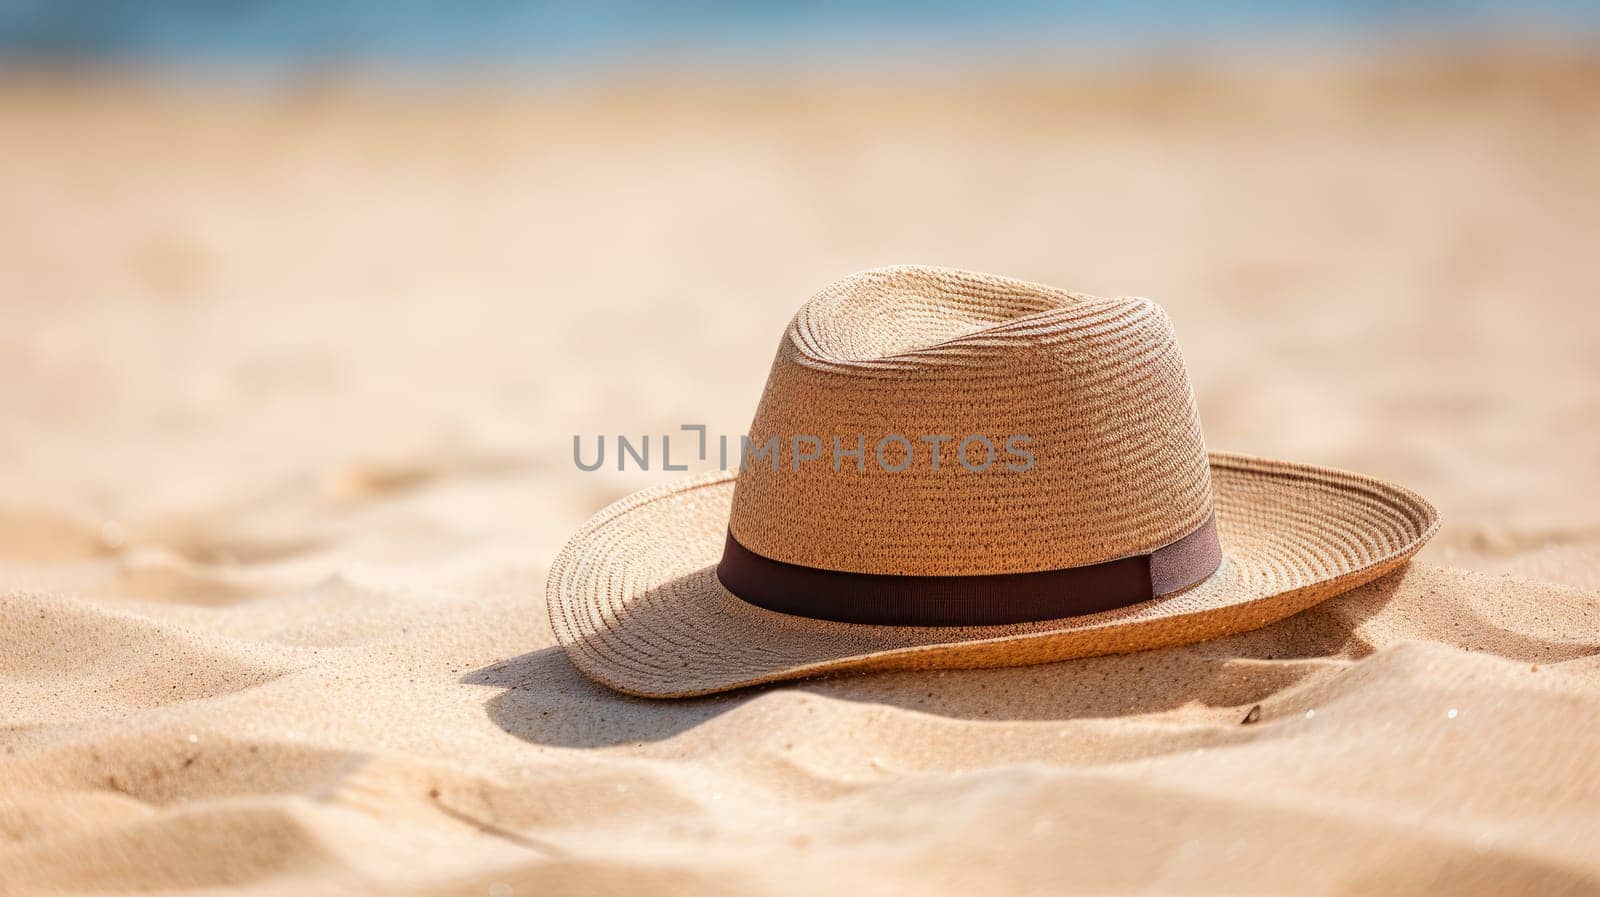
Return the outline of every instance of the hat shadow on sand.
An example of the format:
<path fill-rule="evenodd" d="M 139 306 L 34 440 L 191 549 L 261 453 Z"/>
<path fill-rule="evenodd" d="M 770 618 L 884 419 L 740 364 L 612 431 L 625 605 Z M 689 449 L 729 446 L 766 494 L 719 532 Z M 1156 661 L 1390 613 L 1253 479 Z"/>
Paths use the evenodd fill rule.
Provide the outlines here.
<path fill-rule="evenodd" d="M 1328 663 L 1356 660 L 1375 650 L 1359 631 L 1361 623 L 1381 611 L 1393 598 L 1407 571 L 1403 568 L 1362 587 L 1323 602 L 1299 614 L 1257 630 L 1190 645 L 1021 667 L 850 675 L 761 686 L 702 698 L 658 700 L 630 697 L 590 681 L 574 668 L 558 646 L 541 649 L 469 672 L 460 682 L 506 689 L 486 702 L 487 716 L 505 732 L 532 743 L 565 747 L 591 747 L 656 741 L 670 738 L 778 689 L 799 690 L 826 698 L 892 706 L 957 719 L 1002 721 L 1110 718 L 1162 713 L 1185 707 L 1240 708 L 1241 719 L 1250 707 L 1288 690 Z M 629 622 L 650 627 L 645 614 Z"/>

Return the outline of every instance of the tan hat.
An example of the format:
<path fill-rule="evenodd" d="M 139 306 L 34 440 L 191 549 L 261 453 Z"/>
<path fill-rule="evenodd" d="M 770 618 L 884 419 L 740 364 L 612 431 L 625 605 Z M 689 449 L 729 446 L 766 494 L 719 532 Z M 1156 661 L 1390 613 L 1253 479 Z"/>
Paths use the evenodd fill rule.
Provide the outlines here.
<path fill-rule="evenodd" d="M 1435 508 L 1405 488 L 1360 474 L 1206 450 L 1190 383 L 1167 314 L 1148 299 L 1099 299 L 999 277 L 942 269 L 903 267 L 867 271 L 834 284 L 803 305 L 783 336 L 736 473 L 720 472 L 640 492 L 602 510 L 568 541 L 546 582 L 549 613 L 557 640 L 580 671 L 613 689 L 646 697 L 689 697 L 762 683 L 845 672 L 1022 665 L 1182 644 L 1262 627 L 1374 579 L 1405 563 L 1438 527 Z"/>

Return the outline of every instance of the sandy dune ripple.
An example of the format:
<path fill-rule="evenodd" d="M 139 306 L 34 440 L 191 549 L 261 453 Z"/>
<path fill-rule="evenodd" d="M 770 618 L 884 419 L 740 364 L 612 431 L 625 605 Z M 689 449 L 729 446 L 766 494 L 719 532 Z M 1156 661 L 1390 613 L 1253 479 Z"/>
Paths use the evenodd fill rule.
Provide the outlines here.
<path fill-rule="evenodd" d="M 1099 893 L 1588 893 L 1600 892 L 1600 501 L 1600 369 L 1591 260 L 1600 232 L 1600 67 L 1583 55 L 1521 52 L 1293 66 L 1266 63 L 1158 71 L 1030 73 L 934 83 L 899 78 L 726 86 L 690 78 L 421 96 L 396 87 L 313 85 L 239 93 L 177 85 L 9 81 L 0 97 L 0 752 L 0 891 L 504 894 Z M 1211 446 L 1363 470 L 1413 486 L 1444 512 L 1442 532 L 1412 567 L 1260 631 L 1188 647 L 1024 669 L 878 675 L 664 704 L 627 698 L 589 683 L 552 644 L 542 580 L 566 535 L 606 502 L 669 474 L 572 469 L 571 434 L 743 431 L 785 321 L 808 293 L 845 272 L 900 261 L 990 270 L 1095 293 L 1156 297 L 1177 323 Z"/>

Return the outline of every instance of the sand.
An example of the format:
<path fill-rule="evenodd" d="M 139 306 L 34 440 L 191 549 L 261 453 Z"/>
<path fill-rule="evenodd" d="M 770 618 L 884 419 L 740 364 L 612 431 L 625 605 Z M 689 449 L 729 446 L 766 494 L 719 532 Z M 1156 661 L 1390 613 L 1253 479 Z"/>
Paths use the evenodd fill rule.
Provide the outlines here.
<path fill-rule="evenodd" d="M 842 73 L 818 80 L 643 74 L 541 87 L 306 82 L 285 88 L 7 76 L 0 102 L 0 891 L 492 894 L 1049 894 L 1600 893 L 1600 315 L 1594 275 L 1600 208 L 1600 62 L 1567 52 L 1517 52 L 1002 72 Z M 786 318 L 815 289 L 848 271 L 903 261 L 992 271 L 1094 293 L 1155 297 L 1176 320 L 1211 446 L 1360 470 L 1410 485 L 1440 506 L 1444 528 L 1410 568 L 1264 630 L 1192 647 L 1022 669 L 850 677 L 673 704 L 628 699 L 587 682 L 552 645 L 542 580 L 567 535 L 607 501 L 677 474 L 575 470 L 571 435 L 744 430 Z"/>

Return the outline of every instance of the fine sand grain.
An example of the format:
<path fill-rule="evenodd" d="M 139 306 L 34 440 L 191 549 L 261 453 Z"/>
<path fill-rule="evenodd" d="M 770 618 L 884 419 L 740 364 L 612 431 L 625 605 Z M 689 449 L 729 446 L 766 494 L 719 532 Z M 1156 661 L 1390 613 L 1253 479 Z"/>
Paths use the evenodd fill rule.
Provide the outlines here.
<path fill-rule="evenodd" d="M 0 106 L 0 894 L 238 891 L 284 894 L 1051 894 L 1600 893 L 1600 677 L 1600 63 L 1558 52 L 1522 52 L 1350 62 L 747 81 L 673 75 L 541 88 L 343 86 L 228 88 L 7 77 Z M 1262 630 L 1195 646 L 1029 668 L 840 678 L 677 703 L 629 699 L 589 683 L 554 646 L 543 595 L 545 572 L 570 532 L 611 499 L 676 474 L 574 470 L 571 435 L 662 434 L 690 422 L 735 435 L 745 428 L 787 317 L 811 292 L 848 271 L 904 261 L 992 271 L 1092 293 L 1156 298 L 1177 324 L 1211 447 L 1353 469 L 1407 484 L 1440 507 L 1444 528 L 1411 567 Z"/>

